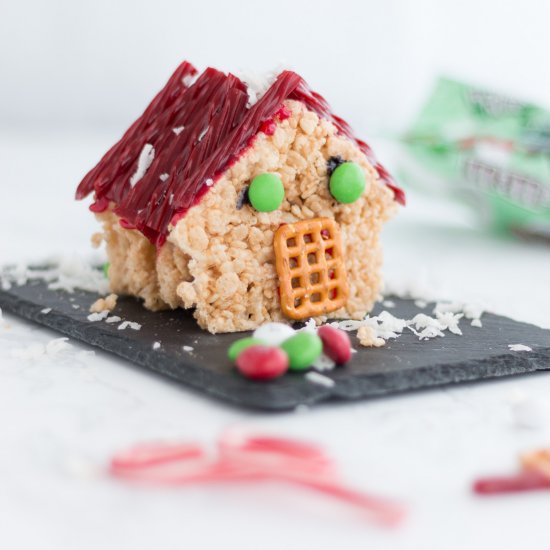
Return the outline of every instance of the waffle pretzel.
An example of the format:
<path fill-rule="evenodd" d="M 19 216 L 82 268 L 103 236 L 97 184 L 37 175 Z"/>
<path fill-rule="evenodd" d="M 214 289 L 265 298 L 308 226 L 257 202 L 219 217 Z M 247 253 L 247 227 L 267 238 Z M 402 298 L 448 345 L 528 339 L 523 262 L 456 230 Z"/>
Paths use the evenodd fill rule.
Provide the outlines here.
<path fill-rule="evenodd" d="M 325 314 L 337 310 L 345 304 L 349 292 L 339 229 L 334 220 L 327 218 L 314 218 L 280 226 L 274 235 L 274 247 L 277 273 L 279 278 L 281 309 L 287 317 L 297 320 Z"/>

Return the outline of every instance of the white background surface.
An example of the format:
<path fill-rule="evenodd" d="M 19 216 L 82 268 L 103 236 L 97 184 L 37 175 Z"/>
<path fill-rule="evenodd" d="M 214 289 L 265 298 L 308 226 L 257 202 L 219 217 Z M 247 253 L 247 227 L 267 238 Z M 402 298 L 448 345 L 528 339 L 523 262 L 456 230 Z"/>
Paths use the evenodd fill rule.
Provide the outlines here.
<path fill-rule="evenodd" d="M 550 437 L 550 375 L 544 374 L 364 402 L 320 407 L 306 412 L 269 415 L 236 410 L 203 397 L 100 352 L 89 358 L 80 354 L 80 344 L 58 357 L 29 362 L 11 358 L 12 350 L 53 339 L 56 334 L 7 316 L 10 327 L 0 329 L 0 546 L 7 549 L 234 548 L 384 548 L 409 549 L 548 548 L 549 495 L 543 493 L 480 501 L 469 493 L 470 481 L 479 474 L 514 471 L 518 452 L 548 444 Z M 543 2 L 485 2 L 322 2 L 234 3 L 46 2 L 35 1 L 6 5 L 0 23 L 0 262 L 39 258 L 51 253 L 89 252 L 89 236 L 96 226 L 83 204 L 74 203 L 71 196 L 78 180 L 142 109 L 181 58 L 222 68 L 269 67 L 286 58 L 366 137 L 384 135 L 403 128 L 404 121 L 440 70 L 548 103 L 550 75 L 544 68 L 550 41 Z M 113 451 L 139 441 L 162 438 L 212 442 L 222 429 L 233 424 L 316 440 L 337 458 L 349 483 L 396 498 L 410 505 L 410 517 L 398 531 L 388 532 L 371 527 L 349 510 L 303 492 L 279 486 L 232 486 L 163 491 L 131 488 L 106 479 L 100 470 Z M 494 310 L 550 328 L 549 248 L 493 238 L 470 226 L 460 211 L 410 194 L 408 208 L 388 226 L 384 237 L 387 277 L 397 282 L 418 281 L 451 298 L 484 301 Z M 521 395 L 538 410 L 538 427 L 521 428 L 513 403 Z M 384 140 L 375 140 L 382 158 L 392 167 L 395 152 Z"/>

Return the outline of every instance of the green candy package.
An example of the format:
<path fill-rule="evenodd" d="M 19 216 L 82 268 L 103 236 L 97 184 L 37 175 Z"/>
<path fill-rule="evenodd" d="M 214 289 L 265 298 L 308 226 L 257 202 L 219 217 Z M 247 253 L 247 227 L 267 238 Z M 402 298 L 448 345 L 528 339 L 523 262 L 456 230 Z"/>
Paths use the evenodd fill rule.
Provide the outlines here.
<path fill-rule="evenodd" d="M 441 77 L 428 101 L 403 139 L 406 153 L 400 168 L 401 179 L 412 187 L 446 196 L 472 205 L 483 223 L 497 230 L 527 235 L 550 237 L 550 112 L 535 105 Z"/>

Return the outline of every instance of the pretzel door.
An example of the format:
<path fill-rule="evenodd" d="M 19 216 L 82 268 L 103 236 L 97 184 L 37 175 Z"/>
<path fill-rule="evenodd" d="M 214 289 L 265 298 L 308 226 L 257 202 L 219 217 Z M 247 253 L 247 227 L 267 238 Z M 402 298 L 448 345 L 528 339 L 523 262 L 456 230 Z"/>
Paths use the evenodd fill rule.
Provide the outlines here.
<path fill-rule="evenodd" d="M 327 218 L 316 218 L 280 226 L 274 235 L 274 244 L 277 273 L 279 277 L 281 308 L 284 314 L 292 319 L 298 320 L 335 311 L 345 304 L 349 292 L 339 229 L 334 220 Z"/>

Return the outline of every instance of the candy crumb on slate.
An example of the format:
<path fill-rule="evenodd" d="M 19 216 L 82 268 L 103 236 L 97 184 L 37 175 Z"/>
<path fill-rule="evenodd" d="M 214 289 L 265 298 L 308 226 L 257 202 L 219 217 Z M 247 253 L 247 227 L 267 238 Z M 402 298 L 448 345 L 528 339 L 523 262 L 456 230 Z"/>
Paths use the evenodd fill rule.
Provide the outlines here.
<path fill-rule="evenodd" d="M 184 351 L 189 352 L 193 351 L 195 349 L 191 346 L 187 345 L 183 345 L 182 348 Z"/>
<path fill-rule="evenodd" d="M 41 313 L 44 314 L 49 314 L 52 310 L 52 308 L 45 308 L 41 310 Z"/>
<path fill-rule="evenodd" d="M 361 345 L 367 347 L 381 347 L 385 345 L 386 341 L 382 338 L 377 336 L 373 327 L 369 326 L 361 326 L 357 332 L 357 336 Z"/>
<path fill-rule="evenodd" d="M 95 313 L 99 313 L 105 311 L 111 312 L 116 306 L 117 301 L 118 297 L 116 294 L 112 293 L 104 298 L 100 298 L 93 303 L 90 308 L 90 312 Z"/>
<path fill-rule="evenodd" d="M 157 350 L 160 349 L 161 345 L 161 343 L 157 341 L 155 341 L 152 346 L 153 350 Z"/>

